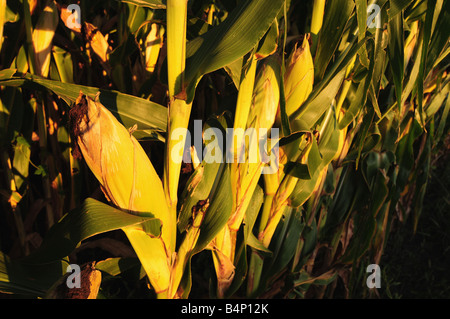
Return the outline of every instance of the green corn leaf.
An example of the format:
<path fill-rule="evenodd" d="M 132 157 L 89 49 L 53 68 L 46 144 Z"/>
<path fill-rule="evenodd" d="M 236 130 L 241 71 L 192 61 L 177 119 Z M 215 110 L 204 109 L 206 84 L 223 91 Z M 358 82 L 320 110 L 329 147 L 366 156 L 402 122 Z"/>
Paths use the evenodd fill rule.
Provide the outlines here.
<path fill-rule="evenodd" d="M 202 251 L 206 246 L 217 234 L 227 222 L 232 210 L 232 197 L 230 173 L 230 169 L 228 165 L 225 165 L 221 176 L 216 188 L 211 193 L 209 197 L 210 206 L 207 210 L 203 221 L 200 227 L 200 234 L 195 248 L 193 254 Z"/>
<path fill-rule="evenodd" d="M 311 149 L 308 155 L 307 163 L 305 164 L 289 161 L 285 166 L 285 170 L 287 174 L 291 175 L 300 179 L 304 179 L 308 180 L 311 179 L 320 166 L 322 161 L 322 158 L 320 154 L 316 139 L 312 137 L 312 142 Z"/>
<path fill-rule="evenodd" d="M 327 285 L 334 281 L 337 277 L 337 273 L 333 270 L 329 271 L 318 276 L 312 276 L 309 274 L 304 270 L 301 270 L 299 276 L 297 277 L 299 278 L 294 281 L 294 286 L 298 287 L 299 286 L 309 285 L 313 284 L 318 285 Z"/>
<path fill-rule="evenodd" d="M 354 234 L 352 237 L 351 242 L 342 259 L 343 263 L 347 262 L 358 261 L 370 247 L 377 230 L 377 223 L 376 216 L 382 207 L 388 195 L 387 179 L 379 172 L 371 189 L 367 197 L 371 197 L 370 206 L 365 214 L 356 214 L 353 218 L 354 224 Z"/>
<path fill-rule="evenodd" d="M 53 53 L 53 57 L 55 61 L 59 76 L 61 80 L 61 82 L 68 83 L 73 83 L 73 64 L 72 59 L 70 53 L 56 46 L 54 46 Z"/>
<path fill-rule="evenodd" d="M 28 298 L 37 297 L 44 297 L 46 292 L 66 271 L 69 261 L 59 260 L 41 265 L 31 264 L 20 260 L 10 259 L 7 255 L 0 251 L 0 292 L 8 294 L 17 294 L 25 296 Z"/>
<path fill-rule="evenodd" d="M 435 63 L 442 60 L 449 55 L 449 45 L 448 40 L 450 36 L 450 29 L 446 27 L 450 24 L 450 2 L 446 1 L 445 0 L 439 13 L 436 11 L 434 16 L 432 25 L 434 26 L 428 48 L 426 65 L 424 74 L 425 78 L 431 70 L 436 64 Z"/>
<path fill-rule="evenodd" d="M 181 205 L 177 223 L 179 231 L 183 232 L 187 226 L 192 216 L 192 209 L 199 201 L 208 199 L 209 196 L 217 177 L 220 176 L 220 171 L 221 163 L 208 163 L 206 158 L 203 163 L 199 165 L 191 176 L 181 196 Z M 206 156 L 210 156 L 210 152 L 208 152 Z"/>
<path fill-rule="evenodd" d="M 441 139 L 444 133 L 445 128 L 450 110 L 450 99 L 448 94 L 447 97 L 446 102 L 445 104 L 441 119 L 440 120 L 435 136 L 437 140 Z"/>
<path fill-rule="evenodd" d="M 442 89 L 441 87 L 440 91 L 435 94 L 430 102 L 426 106 L 425 110 L 426 118 L 427 120 L 432 118 L 444 105 L 446 99 L 448 104 L 450 89 L 450 82 L 446 82 L 448 83 L 443 84 Z"/>
<path fill-rule="evenodd" d="M 388 12 L 389 16 L 389 20 L 393 19 L 394 18 L 404 10 L 411 4 L 415 2 L 412 0 L 389 0 L 390 7 L 389 8 Z"/>
<path fill-rule="evenodd" d="M 364 194 L 367 194 L 369 191 L 364 183 L 360 183 L 359 177 L 352 166 L 345 166 L 340 179 L 331 205 L 329 209 L 329 214 L 323 229 L 321 231 L 321 236 L 327 239 L 331 238 L 334 234 L 335 228 L 345 222 L 349 218 L 351 213 L 362 205 L 365 201 L 360 197 Z"/>
<path fill-rule="evenodd" d="M 143 7 L 147 7 L 153 9 L 165 9 L 166 7 L 166 1 L 164 0 L 117 0 L 124 3 L 129 3 L 138 6 Z"/>
<path fill-rule="evenodd" d="M 302 248 L 300 252 L 299 260 L 294 269 L 295 272 L 298 272 L 306 263 L 313 252 L 317 244 L 319 235 L 317 225 L 314 219 L 310 225 L 304 225 L 300 235 L 300 242 L 302 242 Z"/>
<path fill-rule="evenodd" d="M 276 18 L 267 32 L 261 40 L 257 48 L 256 53 L 256 57 L 259 59 L 266 57 L 274 53 L 278 46 L 277 40 L 278 42 L 279 31 L 277 19 Z"/>
<path fill-rule="evenodd" d="M 244 232 L 238 232 L 243 235 L 243 238 L 238 237 L 236 249 L 235 260 L 236 272 L 232 283 L 226 292 L 226 296 L 231 297 L 234 295 L 241 286 L 247 276 L 248 269 L 247 254 L 247 247 L 249 246 L 260 251 L 260 252 L 269 256 L 271 255 L 271 251 L 264 247 L 260 241 L 254 236 L 252 231 L 264 199 L 264 192 L 261 187 L 257 185 L 251 199 L 244 217 Z"/>
<path fill-rule="evenodd" d="M 302 221 L 301 209 L 292 209 L 292 212 L 286 214 L 284 221 L 280 223 L 278 227 L 281 227 L 286 229 L 283 236 L 278 237 L 275 232 L 274 240 L 273 247 L 273 258 L 268 260 L 269 269 L 267 271 L 267 276 L 271 277 L 279 273 L 282 269 L 286 267 L 293 257 L 301 234 L 305 225 Z"/>
<path fill-rule="evenodd" d="M 188 42 L 186 48 L 186 68 L 185 79 L 188 86 L 187 95 L 189 103 L 193 98 L 195 88 L 203 75 L 214 71 L 224 67 L 243 56 L 253 49 L 259 42 L 270 27 L 282 7 L 284 1 L 278 0 L 246 0 L 230 13 L 226 20 L 206 33 Z"/>
<path fill-rule="evenodd" d="M 215 140 L 213 141 L 205 140 L 204 152 L 202 149 L 196 151 L 201 152 L 204 157 L 202 163 L 200 163 L 189 178 L 183 191 L 180 197 L 180 209 L 179 209 L 177 225 L 180 232 L 184 231 L 188 225 L 192 217 L 192 208 L 200 202 L 198 201 L 206 200 L 208 199 L 215 184 L 217 184 L 221 176 L 224 164 L 225 154 L 214 154 L 224 149 L 219 147 L 221 142 Z M 226 119 L 222 117 L 216 120 L 212 119 L 208 120 L 205 126 L 205 130 L 209 129 L 218 130 L 225 136 L 225 132 L 224 128 Z M 219 161 L 216 159 L 222 159 Z"/>
<path fill-rule="evenodd" d="M 314 82 L 317 83 L 322 80 L 329 63 L 338 46 L 345 29 L 346 24 L 350 20 L 353 9 L 355 5 L 353 1 L 339 0 L 334 1 L 326 1 L 324 21 L 319 37 L 319 40 L 316 53 L 314 60 L 315 73 L 315 78 Z"/>
<path fill-rule="evenodd" d="M 0 71 L 0 85 L 9 86 L 17 86 L 40 90 L 46 89 L 61 97 L 67 104 L 71 105 L 78 98 L 80 91 L 93 98 L 100 92 L 99 98 L 101 103 L 111 111 L 125 127 L 133 127 L 136 123 L 138 128 L 133 135 L 138 139 L 149 138 L 158 138 L 162 140 L 160 133 L 165 131 L 167 127 L 167 108 L 154 102 L 137 97 L 110 90 L 105 90 L 92 87 L 54 81 L 42 78 L 28 73 L 24 74 L 17 73 L 13 68 Z"/>
<path fill-rule="evenodd" d="M 423 35 L 423 40 L 421 56 L 420 60 L 421 62 L 419 70 L 417 85 L 418 109 L 420 119 L 423 126 L 423 112 L 423 92 L 424 88 L 423 86 L 425 73 L 424 75 L 426 65 L 429 41 L 430 41 L 434 10 L 429 10 L 435 7 L 436 1 L 434 0 L 428 0 L 427 4 L 431 7 L 427 11 L 425 21 L 425 25 Z"/>
<path fill-rule="evenodd" d="M 141 264 L 138 258 L 128 257 L 129 258 L 121 257 L 116 257 L 114 258 L 110 258 L 100 261 L 95 264 L 95 269 L 99 270 L 111 276 L 117 276 L 127 271 L 135 271 L 139 274 L 141 268 Z M 145 272 L 141 272 L 142 275 L 145 275 Z M 143 276 L 138 276 L 141 277 Z"/>
<path fill-rule="evenodd" d="M 365 0 L 357 0 L 356 2 L 355 0 L 356 8 L 356 12 L 358 24 L 358 40 L 360 41 L 364 39 L 366 35 L 367 21 L 367 1 Z M 367 69 L 369 66 L 369 59 L 367 55 L 367 52 L 365 44 L 361 47 L 359 54 L 358 53 L 359 57 L 360 63 L 366 67 Z"/>
<path fill-rule="evenodd" d="M 398 14 L 390 20 L 388 26 L 389 38 L 388 51 L 390 68 L 392 72 L 393 82 L 394 82 L 395 90 L 396 97 L 399 109 L 402 107 L 401 102 L 401 97 L 403 89 L 404 63 L 404 40 L 403 19 L 402 14 Z"/>
<path fill-rule="evenodd" d="M 105 204 L 91 198 L 87 198 L 81 207 L 73 210 L 67 214 L 56 224 L 50 229 L 40 248 L 26 259 L 26 263 L 39 264 L 50 262 L 64 258 L 70 254 L 77 246 L 82 241 L 95 235 L 106 232 L 123 228 L 132 225 L 146 226 L 145 228 L 157 235 L 159 231 L 160 221 L 152 217 L 151 214 L 144 214 L 145 217 L 128 213 Z"/>

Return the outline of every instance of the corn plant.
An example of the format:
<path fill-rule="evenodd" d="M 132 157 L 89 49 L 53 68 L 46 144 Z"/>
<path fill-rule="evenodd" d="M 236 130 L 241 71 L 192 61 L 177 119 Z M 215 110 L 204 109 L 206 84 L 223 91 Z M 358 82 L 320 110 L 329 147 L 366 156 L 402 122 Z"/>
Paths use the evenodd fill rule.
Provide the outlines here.
<path fill-rule="evenodd" d="M 132 273 L 129 285 L 145 287 L 125 296 L 172 299 L 198 296 L 216 298 L 333 298 L 343 285 L 346 297 L 375 295 L 374 289 L 363 289 L 365 265 L 379 264 L 387 241 L 396 239 L 392 226 L 410 217 L 418 225 L 433 156 L 445 146 L 450 108 L 448 71 L 450 2 L 446 0 L 332 0 L 289 1 L 275 0 L 164 0 L 79 1 L 76 5 L 64 0 L 29 1 L 2 1 L 0 8 L 0 107 L 2 195 L 0 274 L 0 292 L 42 298 L 114 298 L 110 282 L 123 281 Z M 83 263 L 84 282 L 79 293 L 67 286 L 68 266 Z M 87 258 L 82 255 L 93 245 L 108 255 Z"/>

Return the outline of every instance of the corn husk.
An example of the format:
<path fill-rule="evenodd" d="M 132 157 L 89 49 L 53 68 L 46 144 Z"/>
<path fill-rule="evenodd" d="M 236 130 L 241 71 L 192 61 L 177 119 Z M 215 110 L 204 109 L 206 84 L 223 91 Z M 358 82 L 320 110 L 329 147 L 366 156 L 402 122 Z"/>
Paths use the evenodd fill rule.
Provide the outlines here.
<path fill-rule="evenodd" d="M 86 37 L 92 50 L 100 59 L 103 64 L 107 63 L 108 61 L 109 49 L 109 45 L 107 41 L 107 37 L 103 36 L 103 34 L 93 25 L 89 23 L 85 23 L 85 27 Z"/>
<path fill-rule="evenodd" d="M 176 230 L 169 217 L 168 207 L 164 199 L 164 193 L 161 181 L 147 155 L 139 143 L 125 127 L 97 100 L 93 100 L 81 93 L 76 101 L 77 105 L 87 104 L 87 112 L 79 124 L 80 133 L 78 137 L 78 144 L 87 164 L 100 183 L 105 196 L 118 207 L 140 214 L 151 214 L 162 222 L 160 237 L 151 238 L 142 228 L 130 227 L 124 230 L 143 265 L 156 292 L 168 290 L 170 278 L 170 256 L 175 247 L 171 246 L 173 234 Z"/>
<path fill-rule="evenodd" d="M 151 73 L 153 73 L 156 67 L 157 62 L 161 48 L 163 43 L 162 39 L 164 30 L 160 25 L 153 23 L 152 22 L 150 31 L 145 40 L 145 56 L 146 70 Z"/>
<path fill-rule="evenodd" d="M 248 118 L 247 127 L 254 127 L 257 129 L 261 128 L 265 129 L 269 129 L 273 126 L 279 105 L 280 95 L 280 74 L 281 66 L 277 57 L 275 56 L 271 56 L 266 59 L 264 64 L 262 65 L 257 77 L 254 90 L 254 97 Z"/>
<path fill-rule="evenodd" d="M 77 19 L 75 19 L 79 17 L 75 16 L 79 13 L 69 11 L 67 7 L 61 7 L 60 10 L 60 17 L 63 22 L 66 26 L 68 28 L 77 33 L 81 33 L 81 29 L 82 25 L 77 23 Z"/>
<path fill-rule="evenodd" d="M 110 71 L 107 65 L 109 59 L 110 47 L 108 43 L 108 36 L 104 36 L 99 29 L 92 24 L 87 22 L 80 24 L 77 23 L 74 17 L 76 12 L 73 13 L 66 8 L 68 7 L 61 7 L 60 11 L 61 11 L 60 17 L 66 27 L 75 32 L 78 36 L 82 36 L 82 28 L 84 28 L 84 32 L 86 37 L 87 45 L 98 57 L 108 73 Z"/>
<path fill-rule="evenodd" d="M 258 147 L 250 147 L 244 140 L 245 136 L 236 133 L 240 129 L 254 129 L 258 138 L 267 138 L 268 132 L 275 122 L 280 96 L 280 65 L 277 57 L 269 56 L 264 62 L 255 78 L 246 77 L 242 83 L 254 85 L 252 89 L 246 88 L 246 97 L 253 96 L 250 106 L 242 109 L 249 109 L 245 115 L 246 123 L 241 120 L 235 120 L 235 130 L 237 150 L 237 154 L 243 154 L 244 162 L 234 162 L 232 166 L 233 192 L 233 211 L 226 225 L 213 241 L 213 257 L 217 279 L 217 291 L 218 297 L 222 298 L 231 284 L 235 273 L 234 265 L 236 238 L 237 232 L 241 225 L 255 189 L 261 176 L 264 164 L 260 155 L 259 141 L 256 137 L 253 141 Z M 251 64 L 250 70 L 257 67 Z M 250 71 L 246 76 L 253 76 Z M 266 136 L 259 136 L 263 131 Z M 252 60 L 252 64 L 257 60 Z"/>
<path fill-rule="evenodd" d="M 255 84 L 253 101 L 249 113 L 247 124 L 247 128 L 254 128 L 258 134 L 260 129 L 269 131 L 275 121 L 280 99 L 280 65 L 277 57 L 271 56 L 265 62 L 258 73 Z M 240 226 L 254 190 L 259 180 L 264 164 L 260 156 L 259 140 L 255 155 L 255 149 L 249 149 L 247 144 L 245 151 L 245 163 L 239 164 L 237 170 L 236 190 L 235 205 L 236 209 L 229 222 L 231 229 L 236 231 Z"/>
<path fill-rule="evenodd" d="M 88 165 L 102 185 L 107 196 L 118 207 L 135 211 L 142 211 L 151 212 L 164 221 L 167 208 L 160 200 L 163 193 L 161 182 L 147 155 L 139 143 L 125 127 L 98 101 L 86 97 L 88 105 L 87 116 L 81 123 L 80 128 L 82 135 L 78 137 L 78 143 Z M 78 104 L 84 96 L 80 96 L 77 101 Z M 147 187 L 151 181 L 151 188 Z"/>
<path fill-rule="evenodd" d="M 52 44 L 53 39 L 58 23 L 58 14 L 56 6 L 54 2 L 52 1 L 45 7 L 43 11 L 40 15 L 36 26 L 33 32 L 32 37 L 33 44 L 35 55 L 36 68 L 35 72 L 40 76 L 47 77 L 49 72 Z"/>
<path fill-rule="evenodd" d="M 286 112 L 288 116 L 298 109 L 308 97 L 312 90 L 314 79 L 314 67 L 309 44 L 309 37 L 305 36 L 301 46 L 294 49 L 287 62 L 286 71 L 284 78 L 284 87 L 286 103 Z"/>

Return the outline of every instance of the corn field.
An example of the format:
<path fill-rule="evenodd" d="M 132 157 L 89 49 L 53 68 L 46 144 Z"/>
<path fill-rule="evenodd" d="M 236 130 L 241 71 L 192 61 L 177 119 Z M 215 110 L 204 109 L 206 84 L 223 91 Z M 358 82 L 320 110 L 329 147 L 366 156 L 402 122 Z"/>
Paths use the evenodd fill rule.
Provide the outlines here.
<path fill-rule="evenodd" d="M 0 200 L 0 292 L 13 297 L 103 299 L 123 298 L 176 299 L 283 298 L 287 299 L 377 297 L 377 288 L 366 286 L 367 266 L 380 264 L 387 242 L 394 239 L 405 219 L 418 226 L 433 160 L 449 147 L 449 66 L 450 0 L 135 0 L 82 1 L 51 0 L 0 0 Z M 71 272 L 78 269 L 81 275 L 78 286 Z"/>

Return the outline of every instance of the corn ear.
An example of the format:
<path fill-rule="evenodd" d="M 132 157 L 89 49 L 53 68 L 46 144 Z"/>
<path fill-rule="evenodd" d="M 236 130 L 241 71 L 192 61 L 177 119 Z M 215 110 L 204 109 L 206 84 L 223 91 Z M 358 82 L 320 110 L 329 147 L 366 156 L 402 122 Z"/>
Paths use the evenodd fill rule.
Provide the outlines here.
<path fill-rule="evenodd" d="M 231 166 L 231 175 L 232 185 L 238 185 L 241 178 L 240 175 L 238 160 L 243 154 L 245 157 L 245 150 L 243 150 L 243 143 L 242 136 L 235 136 L 238 134 L 246 128 L 247 122 L 252 104 L 252 100 L 255 81 L 257 61 L 256 57 L 252 54 L 244 64 L 239 87 L 239 91 L 237 99 L 234 123 L 234 131 L 235 135 L 233 138 L 232 149 L 229 151 L 233 158 L 233 162 Z M 233 211 L 236 211 L 239 193 L 238 187 L 232 187 L 233 205 Z M 236 220 L 236 214 L 233 215 L 235 216 L 230 218 L 231 224 L 233 224 L 232 220 Z M 235 224 L 239 224 L 238 220 Z"/>
<path fill-rule="evenodd" d="M 60 17 L 66 27 L 75 32 L 78 36 L 82 36 L 82 27 L 84 31 L 88 45 L 93 52 L 97 55 L 100 61 L 107 71 L 110 72 L 109 67 L 107 66 L 109 58 L 110 48 L 106 37 L 101 33 L 99 29 L 92 24 L 85 21 L 83 24 L 78 24 L 74 18 L 75 14 L 79 14 L 76 12 L 72 13 L 65 7 L 61 7 L 60 12 L 61 10 Z"/>
<path fill-rule="evenodd" d="M 103 187 L 109 199 L 117 206 L 128 210 L 150 212 L 163 221 L 167 218 L 167 205 L 160 202 L 163 191 L 161 182 L 148 157 L 139 143 L 132 135 L 99 101 L 95 101 L 81 94 L 77 100 L 77 104 L 82 103 L 84 98 L 87 103 L 87 116 L 81 121 L 80 128 L 81 134 L 78 138 L 78 143 L 87 163 Z M 148 189 L 148 182 L 152 182 L 152 189 Z"/>
<path fill-rule="evenodd" d="M 245 162 L 241 163 L 234 162 L 232 166 L 233 187 L 233 212 L 229 219 L 227 224 L 215 238 L 214 243 L 213 257 L 217 279 L 217 295 L 222 298 L 230 285 L 234 276 L 234 258 L 237 232 L 241 224 L 261 175 L 264 164 L 260 156 L 259 143 L 257 137 L 261 138 L 259 130 L 267 130 L 264 134 L 268 134 L 268 130 L 273 126 L 275 121 L 280 97 L 280 80 L 281 66 L 277 57 L 273 56 L 266 58 L 255 79 L 256 65 L 256 59 L 252 55 L 249 68 L 241 83 L 238 100 L 240 119 L 236 115 L 234 128 L 242 130 L 251 128 L 255 130 L 257 136 L 250 136 L 249 144 L 244 143 L 245 135 L 241 136 L 236 132 L 238 144 L 235 160 L 243 154 Z M 256 148 L 250 148 L 254 143 L 258 144 Z M 253 97 L 250 101 L 248 97 Z"/>
<path fill-rule="evenodd" d="M 324 15 L 325 4 L 326 0 L 314 0 L 312 17 L 311 24 L 311 28 L 310 30 L 312 34 L 317 35 L 321 29 L 322 27 Z"/>
<path fill-rule="evenodd" d="M 105 36 L 93 25 L 89 23 L 85 23 L 84 25 L 87 39 L 92 50 L 99 58 L 102 64 L 104 65 L 108 62 L 109 58 L 108 59 L 109 51 L 109 45 Z"/>
<path fill-rule="evenodd" d="M 312 41 L 312 49 L 311 47 L 312 52 L 315 52 L 317 47 L 319 33 L 322 28 L 323 22 L 324 17 L 325 5 L 326 0 L 314 0 L 313 5 L 313 7 L 311 23 L 310 29 Z"/>
<path fill-rule="evenodd" d="M 284 78 L 284 87 L 286 103 L 286 112 L 288 116 L 298 109 L 308 97 L 312 90 L 314 79 L 314 67 L 309 44 L 309 36 L 305 36 L 301 46 L 298 49 L 296 46 L 294 50 L 291 54 L 287 62 L 286 71 Z"/>
<path fill-rule="evenodd" d="M 161 200 L 164 196 L 162 184 L 147 155 L 136 139 L 132 136 L 131 132 L 121 125 L 115 117 L 98 101 L 90 98 L 80 93 L 76 107 L 86 108 L 86 114 L 81 120 L 79 124 L 78 145 L 88 166 L 99 181 L 106 197 L 118 207 L 138 213 L 150 213 L 162 221 L 161 236 L 152 238 L 140 227 L 130 226 L 123 229 L 141 261 L 156 292 L 164 291 L 168 289 L 170 277 L 170 255 L 174 248 L 170 246 L 170 241 L 176 229 L 172 228 L 166 202 Z"/>
<path fill-rule="evenodd" d="M 279 104 L 280 96 L 280 76 L 281 66 L 278 57 L 272 55 L 265 59 L 265 63 L 262 65 L 257 77 L 254 90 L 254 97 L 248 118 L 247 127 L 253 127 L 257 129 L 261 128 L 264 129 L 270 129 L 274 124 Z"/>
<path fill-rule="evenodd" d="M 52 46 L 52 43 L 56 28 L 58 24 L 58 12 L 55 4 L 52 0 L 44 9 L 40 15 L 36 26 L 33 32 L 32 38 L 35 56 L 35 61 L 36 73 L 41 76 L 46 77 L 48 76 L 49 70 Z"/>
<path fill-rule="evenodd" d="M 164 33 L 164 29 L 158 24 L 152 23 L 150 31 L 145 40 L 145 60 L 146 70 L 151 73 L 153 73 L 155 69 L 156 65 L 163 42 L 162 39 Z"/>
<path fill-rule="evenodd" d="M 234 130 L 245 129 L 247 124 L 247 120 L 249 116 L 250 109 L 252 105 L 253 90 L 254 90 L 256 71 L 257 61 L 256 57 L 252 55 L 247 62 L 247 69 L 245 70 L 240 83 L 238 97 L 237 96 L 236 109 L 234 123 Z M 239 158 L 241 156 L 242 140 L 238 138 L 235 145 L 234 149 L 230 150 L 235 159 Z"/>
<path fill-rule="evenodd" d="M 254 96 L 248 116 L 246 127 L 255 129 L 259 136 L 259 130 L 269 130 L 275 121 L 280 97 L 280 65 L 278 60 L 275 56 L 271 56 L 264 61 L 257 76 L 254 89 Z M 251 199 L 254 190 L 260 178 L 263 166 L 262 159 L 260 158 L 259 141 L 256 141 L 258 146 L 256 150 L 242 147 L 242 151 L 245 151 L 245 163 L 233 166 L 237 168 L 235 184 L 236 185 L 235 210 L 229 221 L 230 228 L 235 231 L 239 228 Z"/>

